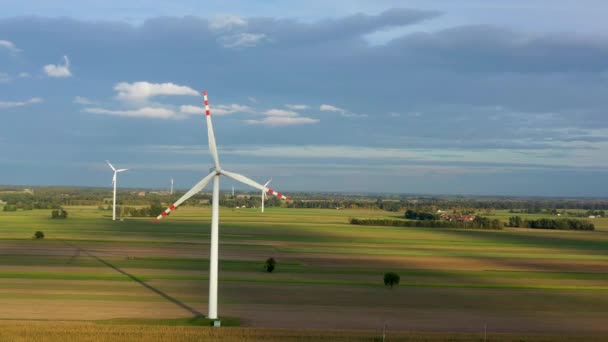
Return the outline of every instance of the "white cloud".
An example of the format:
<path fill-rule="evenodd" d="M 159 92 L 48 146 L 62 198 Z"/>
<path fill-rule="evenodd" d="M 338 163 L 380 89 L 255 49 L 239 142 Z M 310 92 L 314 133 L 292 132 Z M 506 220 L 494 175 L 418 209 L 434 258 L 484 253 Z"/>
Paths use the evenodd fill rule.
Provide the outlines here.
<path fill-rule="evenodd" d="M 114 90 L 118 92 L 117 98 L 126 101 L 145 102 L 148 98 L 161 95 L 179 95 L 198 96 L 199 94 L 197 91 L 187 86 L 178 85 L 173 83 L 153 83 L 142 81 L 132 83 L 122 82 L 115 85 Z"/>
<path fill-rule="evenodd" d="M 246 123 L 253 125 L 278 126 L 284 126 L 304 124 L 309 124 L 318 123 L 319 119 L 310 118 L 304 117 L 280 116 L 269 116 L 261 120 L 247 120 Z"/>
<path fill-rule="evenodd" d="M 21 51 L 21 50 L 17 48 L 13 42 L 6 40 L 0 40 L 0 48 L 4 48 L 8 50 L 9 52 L 14 53 Z"/>
<path fill-rule="evenodd" d="M 343 109 L 332 105 L 322 104 L 320 107 L 320 111 L 326 111 L 342 113 L 346 111 Z"/>
<path fill-rule="evenodd" d="M 257 105 L 258 101 L 256 98 L 252 97 L 248 97 L 248 100 L 253 103 L 256 103 Z"/>
<path fill-rule="evenodd" d="M 201 114 L 205 113 L 205 108 L 199 106 L 189 105 L 182 105 L 179 110 L 180 110 L 181 113 L 188 114 Z"/>
<path fill-rule="evenodd" d="M 223 46 L 227 48 L 243 48 L 254 47 L 264 41 L 268 37 L 264 34 L 248 33 L 238 33 L 238 34 L 223 36 L 218 39 Z"/>
<path fill-rule="evenodd" d="M 51 77 L 62 78 L 70 77 L 73 75 L 72 74 L 69 68 L 70 64 L 69 60 L 67 56 L 63 56 L 64 60 L 64 64 L 63 65 L 57 64 L 58 65 L 53 64 L 49 64 L 44 66 L 43 69 L 47 76 Z"/>
<path fill-rule="evenodd" d="M 96 102 L 85 97 L 77 96 L 76 96 L 73 101 L 73 103 L 77 104 L 86 105 L 92 105 L 96 104 Z"/>
<path fill-rule="evenodd" d="M 247 21 L 243 18 L 237 15 L 220 15 L 222 16 L 217 16 L 210 21 L 209 28 L 213 30 L 231 29 L 237 27 L 243 27 L 247 25 Z"/>
<path fill-rule="evenodd" d="M 311 108 L 307 105 L 301 104 L 286 104 L 285 106 L 290 109 L 293 110 L 305 110 Z"/>
<path fill-rule="evenodd" d="M 26 72 L 20 72 L 18 75 L 19 78 L 30 78 L 31 76 L 32 75 Z"/>
<path fill-rule="evenodd" d="M 268 116 L 279 117 L 297 117 L 298 113 L 293 111 L 281 109 L 270 109 L 263 113 Z"/>
<path fill-rule="evenodd" d="M 232 104 L 228 105 L 215 105 L 210 108 L 212 115 L 226 115 L 236 113 L 252 113 L 253 109 L 247 106 L 236 104 Z M 181 105 L 180 108 L 180 112 L 187 114 L 205 114 L 205 108 L 200 106 L 188 105 Z"/>
<path fill-rule="evenodd" d="M 174 118 L 178 117 L 176 113 L 172 110 L 160 107 L 144 107 L 139 109 L 127 110 L 112 110 L 100 108 L 86 108 L 82 111 L 89 113 L 109 115 L 117 116 L 132 117 L 154 118 L 159 119 L 165 119 Z"/>
<path fill-rule="evenodd" d="M 499 148 L 495 149 L 477 150 L 455 148 L 451 149 L 411 148 L 395 148 L 337 145 L 283 145 L 281 146 L 244 146 L 236 150 L 224 149 L 221 153 L 226 154 L 285 158 L 303 158 L 368 160 L 404 161 L 419 163 L 441 163 L 450 162 L 506 165 L 515 168 L 533 168 L 537 169 L 549 166 L 566 167 L 575 167 L 608 168 L 608 158 L 601 157 L 595 149 L 564 150 L 562 154 L 557 154 L 552 150 L 539 149 L 511 150 Z M 601 143 L 601 149 L 608 148 L 608 143 Z M 559 149 L 559 144 L 555 147 Z"/>
<path fill-rule="evenodd" d="M 237 112 L 244 113 L 252 113 L 253 109 L 247 106 L 236 104 L 231 104 L 229 105 L 216 105 L 211 107 L 211 111 L 212 115 L 223 115 L 237 113 Z"/>
<path fill-rule="evenodd" d="M 8 101 L 9 102 L 1 101 L 0 102 L 0 108 L 4 108 L 21 107 L 26 106 L 28 105 L 42 102 L 42 99 L 37 97 L 33 97 L 25 101 L 14 102 Z"/>
<path fill-rule="evenodd" d="M 355 117 L 367 117 L 367 115 L 365 114 L 357 114 L 336 106 L 326 104 L 322 104 L 319 109 L 322 111 L 335 112 L 340 114 L 341 116 L 346 117 L 354 118 Z"/>

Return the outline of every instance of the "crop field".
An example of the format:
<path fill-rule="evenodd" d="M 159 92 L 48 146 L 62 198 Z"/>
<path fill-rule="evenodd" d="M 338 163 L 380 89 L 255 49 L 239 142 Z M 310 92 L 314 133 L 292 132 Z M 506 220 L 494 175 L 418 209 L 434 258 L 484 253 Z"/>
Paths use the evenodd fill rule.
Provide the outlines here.
<path fill-rule="evenodd" d="M 208 271 L 210 209 L 183 207 L 163 222 L 155 223 L 149 218 L 133 218 L 112 222 L 107 211 L 82 206 L 66 208 L 70 218 L 51 220 L 49 210 L 0 212 L 0 340 L 45 336 L 70 325 L 102 331 L 109 325 L 138 335 L 137 322 L 157 322 L 160 339 L 170 329 L 182 331 L 184 341 L 227 331 L 224 339 L 261 336 L 258 340 L 308 340 L 318 338 L 313 329 L 325 331 L 328 336 L 351 336 L 351 340 L 369 340 L 386 326 L 389 336 L 406 340 L 423 338 L 409 331 L 424 332 L 429 340 L 466 340 L 482 336 L 485 328 L 493 340 L 509 340 L 525 335 L 529 340 L 588 340 L 608 338 L 608 219 L 594 219 L 597 231 L 562 231 L 519 229 L 495 231 L 357 226 L 348 224 L 348 217 L 369 217 L 390 218 L 399 214 L 380 211 L 270 208 L 263 214 L 254 209 L 220 209 L 220 262 L 219 313 L 226 325 L 241 325 L 217 330 L 195 327 L 205 323 L 196 319 L 207 312 Z M 383 285 L 383 274 L 390 270 L 401 276 L 401 284 L 391 289 Z M 263 272 L 263 263 L 269 256 L 278 260 L 274 273 Z M 31 236 L 38 230 L 45 232 L 45 239 L 35 241 Z M 510 214 L 498 211 L 494 216 L 506 220 Z M 350 333 L 341 335 L 335 329 Z"/>

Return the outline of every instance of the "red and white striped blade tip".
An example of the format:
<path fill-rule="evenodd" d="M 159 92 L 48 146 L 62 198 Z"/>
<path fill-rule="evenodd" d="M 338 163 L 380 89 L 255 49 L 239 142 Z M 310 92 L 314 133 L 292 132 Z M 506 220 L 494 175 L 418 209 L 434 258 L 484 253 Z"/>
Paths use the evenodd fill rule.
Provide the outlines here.
<path fill-rule="evenodd" d="M 268 193 L 282 199 L 289 201 L 291 201 L 291 198 L 279 192 L 277 192 L 272 189 L 268 189 Z"/>
<path fill-rule="evenodd" d="M 205 90 L 204 89 L 203 93 L 205 109 L 206 116 L 210 116 L 211 112 L 210 113 L 209 103 L 207 95 L 207 91 Z"/>
<path fill-rule="evenodd" d="M 176 206 L 172 204 L 171 206 L 162 212 L 153 220 L 156 222 L 157 222 L 164 217 L 169 215 L 172 211 L 176 210 L 177 208 Z"/>

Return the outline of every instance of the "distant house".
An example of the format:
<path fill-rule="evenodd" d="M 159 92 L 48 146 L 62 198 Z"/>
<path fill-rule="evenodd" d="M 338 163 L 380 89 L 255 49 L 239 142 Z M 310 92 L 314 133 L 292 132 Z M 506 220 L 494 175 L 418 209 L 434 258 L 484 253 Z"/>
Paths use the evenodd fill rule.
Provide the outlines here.
<path fill-rule="evenodd" d="M 588 218 L 593 219 L 597 217 L 593 215 L 589 215 Z"/>
<path fill-rule="evenodd" d="M 146 192 L 144 191 L 140 191 L 142 192 L 139 192 L 136 194 L 140 197 L 144 197 L 146 196 Z"/>
<path fill-rule="evenodd" d="M 455 219 L 458 221 L 466 222 L 470 222 L 474 220 L 474 216 L 470 215 L 464 215 L 466 216 L 461 216 Z"/>

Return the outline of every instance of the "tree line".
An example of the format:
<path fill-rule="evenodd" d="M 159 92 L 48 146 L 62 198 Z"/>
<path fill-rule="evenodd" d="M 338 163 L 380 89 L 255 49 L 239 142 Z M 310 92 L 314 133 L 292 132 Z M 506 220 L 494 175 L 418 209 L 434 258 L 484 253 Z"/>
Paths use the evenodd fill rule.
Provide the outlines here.
<path fill-rule="evenodd" d="M 540 218 L 542 219 L 523 219 L 519 216 L 514 216 L 509 218 L 507 225 L 507 227 L 532 228 L 535 229 L 546 229 L 569 230 L 595 230 L 595 227 L 593 223 L 583 220 L 562 218 L 558 219 Z"/>
<path fill-rule="evenodd" d="M 462 221 L 428 220 L 417 220 L 411 221 L 391 219 L 351 218 L 349 220 L 350 224 L 359 225 L 387 226 L 400 227 L 414 227 L 437 228 L 452 228 L 475 229 L 484 229 L 499 230 L 503 228 L 503 223 L 497 219 L 491 219 L 479 216 L 473 219 L 473 221 L 466 222 Z"/>

